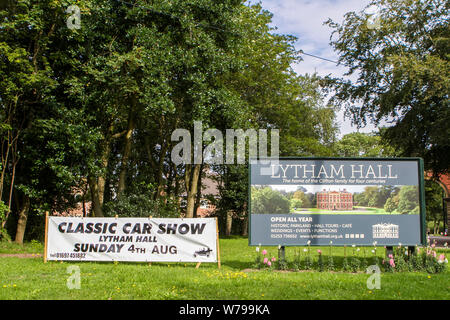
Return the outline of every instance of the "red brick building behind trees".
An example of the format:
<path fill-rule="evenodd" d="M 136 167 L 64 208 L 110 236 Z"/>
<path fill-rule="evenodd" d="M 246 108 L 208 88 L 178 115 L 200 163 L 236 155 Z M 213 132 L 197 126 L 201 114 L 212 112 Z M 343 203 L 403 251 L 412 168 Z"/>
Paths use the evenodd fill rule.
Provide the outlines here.
<path fill-rule="evenodd" d="M 323 191 L 316 194 L 317 198 L 317 209 L 334 210 L 341 210 L 339 211 L 348 210 L 353 210 L 353 195 L 345 189 L 342 191 L 327 191 L 324 189 Z"/>

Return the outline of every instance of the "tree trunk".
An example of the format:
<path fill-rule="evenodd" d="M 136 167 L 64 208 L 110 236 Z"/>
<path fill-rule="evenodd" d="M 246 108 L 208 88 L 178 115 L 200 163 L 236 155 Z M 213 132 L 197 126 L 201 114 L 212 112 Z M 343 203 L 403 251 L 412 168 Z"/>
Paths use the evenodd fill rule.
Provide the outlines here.
<path fill-rule="evenodd" d="M 128 166 L 129 159 L 131 152 L 132 138 L 132 134 L 135 127 L 134 118 L 135 102 L 136 104 L 135 97 L 132 101 L 132 105 L 129 114 L 128 120 L 127 131 L 125 136 L 123 153 L 122 158 L 121 169 L 119 174 L 118 191 L 118 198 L 123 194 L 125 190 L 127 170 Z"/>
<path fill-rule="evenodd" d="M 28 196 L 24 195 L 23 200 L 23 204 L 20 210 L 19 211 L 19 218 L 17 224 L 16 234 L 15 238 L 15 242 L 19 244 L 23 244 L 24 237 L 27 221 L 29 211 L 30 207 L 30 199 Z"/>
<path fill-rule="evenodd" d="M 2 157 L 1 162 L 1 169 L 2 169 L 0 177 L 0 200 L 2 199 L 3 195 L 3 191 L 5 174 L 8 168 L 8 161 L 9 153 L 11 148 L 10 141 L 11 132 L 8 130 L 6 145 L 6 151 L 7 152 L 3 153 L 5 141 L 2 141 L 1 148 L 2 153 L 1 156 Z"/>
<path fill-rule="evenodd" d="M 158 165 L 157 174 L 157 179 L 158 185 L 157 190 L 156 199 L 158 199 L 164 195 L 164 187 L 165 187 L 163 175 L 164 167 L 164 162 L 167 151 L 169 147 L 169 142 L 168 144 L 167 140 L 163 139 Z"/>
<path fill-rule="evenodd" d="M 242 226 L 241 235 L 244 236 L 248 236 L 248 217 L 247 201 L 245 201 L 243 205 L 243 213 L 242 211 L 243 217 Z"/>
<path fill-rule="evenodd" d="M 435 234 L 439 235 L 440 225 L 441 220 L 439 218 L 437 221 L 437 226 Z"/>
<path fill-rule="evenodd" d="M 203 166 L 203 162 L 200 166 L 200 173 L 198 179 L 197 186 L 197 190 L 195 202 L 194 207 L 194 217 L 198 217 L 197 213 L 198 211 L 199 206 L 201 205 L 202 195 L 202 175 L 204 164 Z"/>
<path fill-rule="evenodd" d="M 2 222 L 1 226 L 2 230 L 4 228 L 6 224 L 10 214 L 12 211 L 11 209 L 12 205 L 12 200 L 14 189 L 14 184 L 16 172 L 16 168 L 18 161 L 18 159 L 14 156 L 14 152 L 13 154 L 12 170 L 12 174 L 10 187 L 8 205 L 8 211 L 5 216 L 4 220 Z M 1 196 L 0 199 L 1 201 Z"/>
<path fill-rule="evenodd" d="M 245 216 L 243 218 L 242 224 L 242 228 L 241 235 L 244 236 L 248 236 L 248 216 L 246 213 Z"/>
<path fill-rule="evenodd" d="M 100 201 L 98 183 L 97 179 L 94 177 L 89 177 L 88 179 L 90 191 L 91 191 L 92 205 L 93 215 L 96 217 L 103 217 L 102 205 Z"/>
<path fill-rule="evenodd" d="M 174 180 L 174 173 L 172 165 L 169 164 L 169 167 L 167 175 L 167 190 L 166 194 L 167 198 L 173 198 Z"/>
<path fill-rule="evenodd" d="M 104 176 L 100 176 L 97 178 L 98 194 L 98 199 L 100 207 L 101 208 L 103 207 L 105 190 L 106 181 L 106 177 Z M 106 171 L 108 167 L 108 166 L 110 151 L 111 146 L 110 145 L 111 141 L 109 139 L 105 142 L 104 149 L 102 155 L 102 166 L 105 170 Z"/>
<path fill-rule="evenodd" d="M 200 164 L 196 164 L 192 165 L 188 164 L 186 166 L 185 178 L 186 186 L 187 199 L 186 218 L 190 218 L 194 217 L 195 202 L 198 186 L 198 179 L 200 174 L 201 166 Z"/>
<path fill-rule="evenodd" d="M 178 213 L 179 212 L 181 212 L 180 204 L 181 198 L 179 194 L 180 184 L 179 179 L 177 176 L 177 166 L 173 163 L 172 162 L 173 173 L 173 177 L 175 185 L 174 187 L 173 194 L 173 199 L 177 200 L 175 201 Z"/>
<path fill-rule="evenodd" d="M 232 221 L 233 213 L 230 209 L 230 211 L 227 211 L 226 220 L 226 229 L 225 233 L 227 237 L 228 236 L 231 235 L 232 225 Z"/>

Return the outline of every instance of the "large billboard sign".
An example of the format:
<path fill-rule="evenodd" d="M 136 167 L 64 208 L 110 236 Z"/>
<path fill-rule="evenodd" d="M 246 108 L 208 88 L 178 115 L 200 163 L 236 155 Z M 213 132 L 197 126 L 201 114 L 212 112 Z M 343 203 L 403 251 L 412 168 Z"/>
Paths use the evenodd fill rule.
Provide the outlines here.
<path fill-rule="evenodd" d="M 89 218 L 57 217 L 53 216 L 48 218 L 47 233 L 46 260 L 104 261 L 191 262 L 217 262 L 217 223 L 215 218 L 188 218 L 184 219 L 168 218 Z"/>
<path fill-rule="evenodd" d="M 413 245 L 425 243 L 424 223 L 425 213 L 424 205 L 423 166 L 422 158 L 399 158 L 393 159 L 371 158 L 287 158 L 276 160 L 255 160 L 250 162 L 250 188 L 249 192 L 250 226 L 249 245 L 329 245 L 331 240 L 334 245 L 371 245 L 375 242 L 379 245 Z"/>

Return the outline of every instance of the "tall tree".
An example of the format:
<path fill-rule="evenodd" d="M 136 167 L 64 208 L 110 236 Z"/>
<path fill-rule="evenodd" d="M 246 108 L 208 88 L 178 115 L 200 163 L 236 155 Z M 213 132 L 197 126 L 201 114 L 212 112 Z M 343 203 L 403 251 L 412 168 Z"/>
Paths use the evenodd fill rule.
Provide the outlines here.
<path fill-rule="evenodd" d="M 390 146 L 383 142 L 380 134 L 372 133 L 368 133 L 354 132 L 345 135 L 338 141 L 334 144 L 334 148 L 337 154 L 338 155 L 344 157 L 385 157 L 394 156 L 396 153 L 394 149 Z"/>
<path fill-rule="evenodd" d="M 439 228 L 440 222 L 444 221 L 444 216 L 443 199 L 445 195 L 443 188 L 437 183 L 431 180 L 425 180 L 425 192 L 426 214 L 426 220 L 433 223 L 433 229 L 432 234 L 439 234 Z"/>
<path fill-rule="evenodd" d="M 23 243 L 29 212 L 42 214 L 46 210 L 62 210 L 74 204 L 73 187 L 82 184 L 83 173 L 91 157 L 93 143 L 97 138 L 94 130 L 86 130 L 84 123 L 84 115 L 77 110 L 71 110 L 62 87 L 63 75 L 70 65 L 71 51 L 66 49 L 73 35 L 66 25 L 66 10 L 56 1 L 41 1 L 39 2 L 17 2 L 6 10 L 0 10 L 1 19 L 0 38 L 0 67 L 3 80 L 0 89 L 1 120 L 6 124 L 7 138 L 1 141 L 9 140 L 8 144 L 3 145 L 2 153 L 10 150 L 9 157 L 4 157 L 9 187 L 9 210 L 14 210 L 11 201 L 16 202 L 17 224 L 15 242 Z M 83 0 L 80 5 L 85 5 Z"/>
<path fill-rule="evenodd" d="M 172 203 L 186 189 L 189 201 L 187 216 L 192 216 L 201 186 L 201 163 L 177 165 L 170 162 L 171 134 L 175 128 L 193 129 L 195 121 L 202 121 L 203 131 L 209 128 L 224 130 L 229 128 L 256 129 L 280 128 L 282 137 L 282 154 L 326 154 L 334 133 L 333 119 L 334 111 L 321 103 L 315 77 L 297 77 L 289 66 L 299 58 L 293 47 L 293 37 L 274 34 L 269 26 L 270 14 L 262 10 L 260 5 L 248 6 L 237 0 L 217 2 L 202 0 L 159 2 L 140 0 L 135 1 L 83 0 L 76 2 L 81 14 L 81 28 L 68 29 L 66 7 L 70 2 L 46 0 L 42 1 L 20 1 L 10 10 L 0 9 L 0 74 L 4 80 L 0 85 L 0 125 L 2 148 L 0 198 L 14 217 L 10 222 L 18 221 L 15 241 L 23 242 L 29 213 L 40 214 L 47 210 L 61 212 L 76 204 L 75 190 L 83 189 L 93 203 L 92 215 L 99 216 L 110 214 L 121 205 L 124 213 L 142 202 L 150 210 L 173 214 L 178 208 Z M 230 207 L 242 217 L 246 216 L 246 186 L 247 169 L 242 164 L 223 168 Z M 6 216 L 0 212 L 4 225 Z"/>
<path fill-rule="evenodd" d="M 404 156 L 420 156 L 424 158 L 426 167 L 435 173 L 448 172 L 450 165 L 450 113 L 448 92 L 450 91 L 450 61 L 449 50 L 450 44 L 449 11 L 450 5 L 448 1 L 442 0 L 431 1 L 427 0 L 375 0 L 370 4 L 379 8 L 378 16 L 379 26 L 375 28 L 368 20 L 374 18 L 364 12 L 348 12 L 342 24 L 330 20 L 326 23 L 333 29 L 331 44 L 339 55 L 339 61 L 349 68 L 347 75 L 352 75 L 357 80 L 330 79 L 329 83 L 336 92 L 335 101 L 346 107 L 347 112 L 353 116 L 354 122 L 361 126 L 372 120 L 377 125 L 384 119 L 392 123 L 383 133 L 383 137 L 395 148 L 401 150 Z"/>
<path fill-rule="evenodd" d="M 280 129 L 280 156 L 332 155 L 331 146 L 335 138 L 336 128 L 334 121 L 334 108 L 325 104 L 319 86 L 319 79 L 315 76 L 299 76 L 292 69 L 293 64 L 302 61 L 294 46 L 295 37 L 279 34 L 270 26 L 272 15 L 259 4 L 243 7 L 237 25 L 242 36 L 239 40 L 242 44 L 236 48 L 236 53 L 242 66 L 238 71 L 226 74 L 223 79 L 232 90 L 237 108 L 225 109 L 216 115 L 220 116 L 215 122 L 222 131 L 227 128 Z M 231 210 L 243 223 L 242 231 L 246 233 L 248 218 L 248 165 L 229 164 L 215 168 L 221 175 L 219 211 L 226 216 Z M 269 136 L 267 153 L 269 157 L 271 142 Z M 248 160 L 248 149 L 246 153 Z"/>

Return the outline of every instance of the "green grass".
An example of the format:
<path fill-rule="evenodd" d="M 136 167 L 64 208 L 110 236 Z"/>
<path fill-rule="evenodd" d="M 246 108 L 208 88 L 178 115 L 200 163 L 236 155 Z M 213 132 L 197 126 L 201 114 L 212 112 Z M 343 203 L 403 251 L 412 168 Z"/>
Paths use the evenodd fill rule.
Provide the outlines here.
<path fill-rule="evenodd" d="M 366 284 L 369 275 L 363 273 L 321 272 L 288 272 L 258 271 L 245 273 L 241 271 L 252 266 L 256 253 L 254 247 L 248 247 L 247 239 L 234 237 L 220 240 L 222 268 L 218 269 L 216 264 L 202 264 L 199 269 L 195 269 L 195 263 L 155 263 L 150 266 L 145 263 L 102 263 L 86 262 L 82 263 L 56 262 L 43 263 L 42 258 L 0 258 L 0 299 L 194 299 L 198 300 L 209 299 L 225 300 L 232 299 L 272 299 L 277 300 L 300 299 L 441 299 L 446 300 L 450 299 L 450 272 L 448 268 L 444 273 L 428 275 L 427 273 L 382 273 L 381 278 L 381 290 L 368 290 Z M 0 243 L 0 252 L 5 253 L 42 253 L 42 244 L 26 244 L 20 252 L 21 247 L 13 244 Z M 66 285 L 69 274 L 66 269 L 70 266 L 79 266 L 81 274 L 81 289 L 69 290 Z M 333 254 L 337 260 L 343 256 L 343 248 L 333 247 Z M 285 255 L 289 260 L 293 258 L 295 248 L 287 247 Z M 268 247 L 268 255 L 277 257 L 277 248 Z M 322 247 L 323 254 L 328 254 L 329 247 Z M 376 250 L 381 257 L 384 253 L 384 248 Z M 315 256 L 318 248 L 314 246 L 311 250 Z M 347 248 L 347 254 L 351 256 L 352 248 Z"/>

